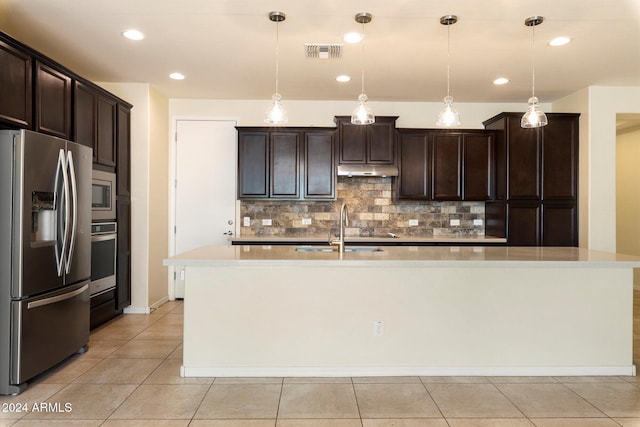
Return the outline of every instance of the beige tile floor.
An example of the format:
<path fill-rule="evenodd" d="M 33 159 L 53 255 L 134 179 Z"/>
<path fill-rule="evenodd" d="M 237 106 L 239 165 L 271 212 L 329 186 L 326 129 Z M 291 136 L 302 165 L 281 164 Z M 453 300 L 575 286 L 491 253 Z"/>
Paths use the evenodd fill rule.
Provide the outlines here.
<path fill-rule="evenodd" d="M 182 302 L 169 302 L 150 315 L 125 315 L 92 332 L 89 352 L 76 356 L 38 378 L 25 392 L 18 396 L 0 396 L 2 408 L 14 408 L 9 412 L 0 412 L 0 426 L 136 426 L 265 427 L 515 427 L 523 426 L 556 427 L 640 426 L 640 380 L 636 377 L 394 377 L 370 378 L 180 378 L 179 371 L 182 355 Z M 635 296 L 634 340 L 637 345 L 640 340 L 640 291 Z M 33 404 L 52 403 L 42 411 L 33 411 Z M 635 360 L 640 360 L 636 344 Z M 18 412 L 25 404 L 28 412 Z"/>

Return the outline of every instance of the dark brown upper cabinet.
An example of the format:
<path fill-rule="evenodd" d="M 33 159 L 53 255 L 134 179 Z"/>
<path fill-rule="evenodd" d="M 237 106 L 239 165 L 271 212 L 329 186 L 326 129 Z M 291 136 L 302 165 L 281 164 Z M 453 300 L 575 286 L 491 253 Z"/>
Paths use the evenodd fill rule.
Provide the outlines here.
<path fill-rule="evenodd" d="M 395 164 L 395 155 L 396 131 L 395 124 L 398 117 L 382 116 L 377 116 L 374 123 L 370 125 L 355 125 L 351 124 L 349 116 L 336 116 L 335 121 L 337 125 L 337 129 L 339 141 L 339 164 L 380 164 L 391 165 Z"/>
<path fill-rule="evenodd" d="M 304 175 L 304 191 L 303 198 L 308 199 L 331 199 L 335 198 L 336 175 L 335 160 L 335 132 L 332 130 L 313 130 L 303 132 L 304 144 L 303 150 L 304 154 L 304 161 L 303 165 Z"/>
<path fill-rule="evenodd" d="M 271 173 L 270 180 L 270 197 L 274 198 L 297 199 L 300 195 L 300 173 L 299 169 L 300 153 L 300 146 L 299 133 L 295 132 L 278 131 L 270 133 L 270 169 Z"/>
<path fill-rule="evenodd" d="M 31 55 L 25 52 L 15 48 L 0 40 L 0 121 L 12 126 L 26 128 L 32 128 L 32 108 L 33 104 L 32 83 L 32 67 L 33 61 Z"/>
<path fill-rule="evenodd" d="M 238 198 L 243 199 L 285 199 L 289 200 L 312 199 L 335 199 L 335 183 L 336 179 L 335 160 L 335 131 L 331 129 L 307 128 L 293 128 L 238 127 Z"/>
<path fill-rule="evenodd" d="M 117 110 L 117 148 L 116 152 L 117 156 L 116 168 L 117 186 L 117 196 L 130 197 L 131 182 L 130 177 L 131 169 L 130 154 L 131 150 L 130 143 L 131 138 L 130 134 L 131 122 L 131 109 L 127 106 L 119 104 Z"/>
<path fill-rule="evenodd" d="M 469 130 L 454 131 L 429 129 L 399 129 L 398 134 L 398 143 L 399 175 L 394 186 L 397 199 L 452 201 L 458 200 L 469 201 L 486 201 L 492 199 L 493 173 L 493 149 L 495 137 L 493 132 Z"/>
<path fill-rule="evenodd" d="M 116 165 L 116 112 L 118 103 L 115 98 L 87 83 L 75 81 L 75 121 L 75 141 L 93 148 L 94 164 L 105 166 L 107 170 L 114 170 Z"/>
<path fill-rule="evenodd" d="M 71 137 L 71 124 L 72 78 L 61 71 L 57 70 L 38 61 L 35 61 L 35 86 L 36 92 L 35 103 L 36 131 L 45 133 L 67 139 Z"/>
<path fill-rule="evenodd" d="M 97 152 L 95 149 L 97 138 L 97 92 L 94 87 L 79 81 L 74 81 L 74 140 L 78 143 L 94 149 L 93 154 L 93 162 L 97 163 Z"/>
<path fill-rule="evenodd" d="M 433 194 L 433 200 L 462 200 L 462 166 L 463 142 L 462 135 L 457 133 L 441 132 L 435 131 L 432 136 Z"/>
<path fill-rule="evenodd" d="M 238 197 L 241 199 L 268 198 L 270 185 L 269 183 L 270 165 L 269 159 L 270 149 L 270 140 L 268 131 L 254 131 L 238 129 Z"/>
<path fill-rule="evenodd" d="M 117 100 L 99 92 L 97 103 L 97 137 L 96 146 L 93 151 L 97 151 L 97 163 L 105 166 L 116 167 L 116 116 Z"/>

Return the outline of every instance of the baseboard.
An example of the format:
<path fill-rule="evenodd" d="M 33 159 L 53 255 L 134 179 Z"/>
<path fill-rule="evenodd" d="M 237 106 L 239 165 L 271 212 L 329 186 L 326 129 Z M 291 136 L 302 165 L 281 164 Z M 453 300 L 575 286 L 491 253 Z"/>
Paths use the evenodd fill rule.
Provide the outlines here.
<path fill-rule="evenodd" d="M 169 301 L 169 298 L 170 297 L 166 296 L 164 297 L 152 304 L 151 305 L 151 310 L 154 310 L 158 308 L 165 303 Z"/>
<path fill-rule="evenodd" d="M 151 312 L 151 308 L 149 307 L 137 307 L 129 306 L 125 308 L 124 307 L 123 313 L 126 314 L 150 314 Z"/>
<path fill-rule="evenodd" d="M 585 366 L 573 367 L 569 366 L 531 367 L 192 367 L 181 365 L 181 377 L 352 377 L 375 376 L 635 376 L 635 366 Z"/>

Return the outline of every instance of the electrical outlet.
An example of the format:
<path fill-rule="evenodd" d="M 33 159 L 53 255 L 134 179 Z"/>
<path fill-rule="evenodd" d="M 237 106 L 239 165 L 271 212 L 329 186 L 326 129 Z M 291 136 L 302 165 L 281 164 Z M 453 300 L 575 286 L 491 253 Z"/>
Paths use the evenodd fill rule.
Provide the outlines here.
<path fill-rule="evenodd" d="M 482 226 L 483 224 L 483 220 L 481 219 L 474 219 L 473 221 L 473 225 L 476 226 Z"/>
<path fill-rule="evenodd" d="M 272 224 L 272 220 L 270 219 L 263 219 L 262 221 L 262 225 L 265 226 L 271 226 Z"/>
<path fill-rule="evenodd" d="M 243 226 L 246 227 L 250 227 L 250 217 L 246 216 L 244 217 L 243 218 Z"/>
<path fill-rule="evenodd" d="M 311 225 L 312 223 L 312 222 L 311 218 L 303 218 L 302 220 L 302 224 L 305 225 Z"/>
<path fill-rule="evenodd" d="M 419 221 L 416 219 L 411 219 L 409 220 L 409 224 L 410 228 L 412 226 L 417 226 L 419 225 Z"/>
<path fill-rule="evenodd" d="M 383 336 L 384 332 L 384 322 L 380 320 L 378 321 L 374 321 L 374 335 L 377 336 Z"/>
<path fill-rule="evenodd" d="M 458 219 L 451 219 L 450 222 L 450 226 L 460 226 L 460 220 Z"/>

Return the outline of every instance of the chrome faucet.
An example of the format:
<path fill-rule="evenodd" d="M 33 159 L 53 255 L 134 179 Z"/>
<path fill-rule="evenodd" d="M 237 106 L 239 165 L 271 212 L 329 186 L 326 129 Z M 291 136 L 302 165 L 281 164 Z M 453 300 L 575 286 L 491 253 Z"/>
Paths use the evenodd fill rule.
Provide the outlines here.
<path fill-rule="evenodd" d="M 339 230 L 339 234 L 338 239 L 330 239 L 329 243 L 332 245 L 338 245 L 340 255 L 344 253 L 345 246 L 344 237 L 344 227 L 349 225 L 348 212 L 346 203 L 342 203 L 340 211 Z"/>

